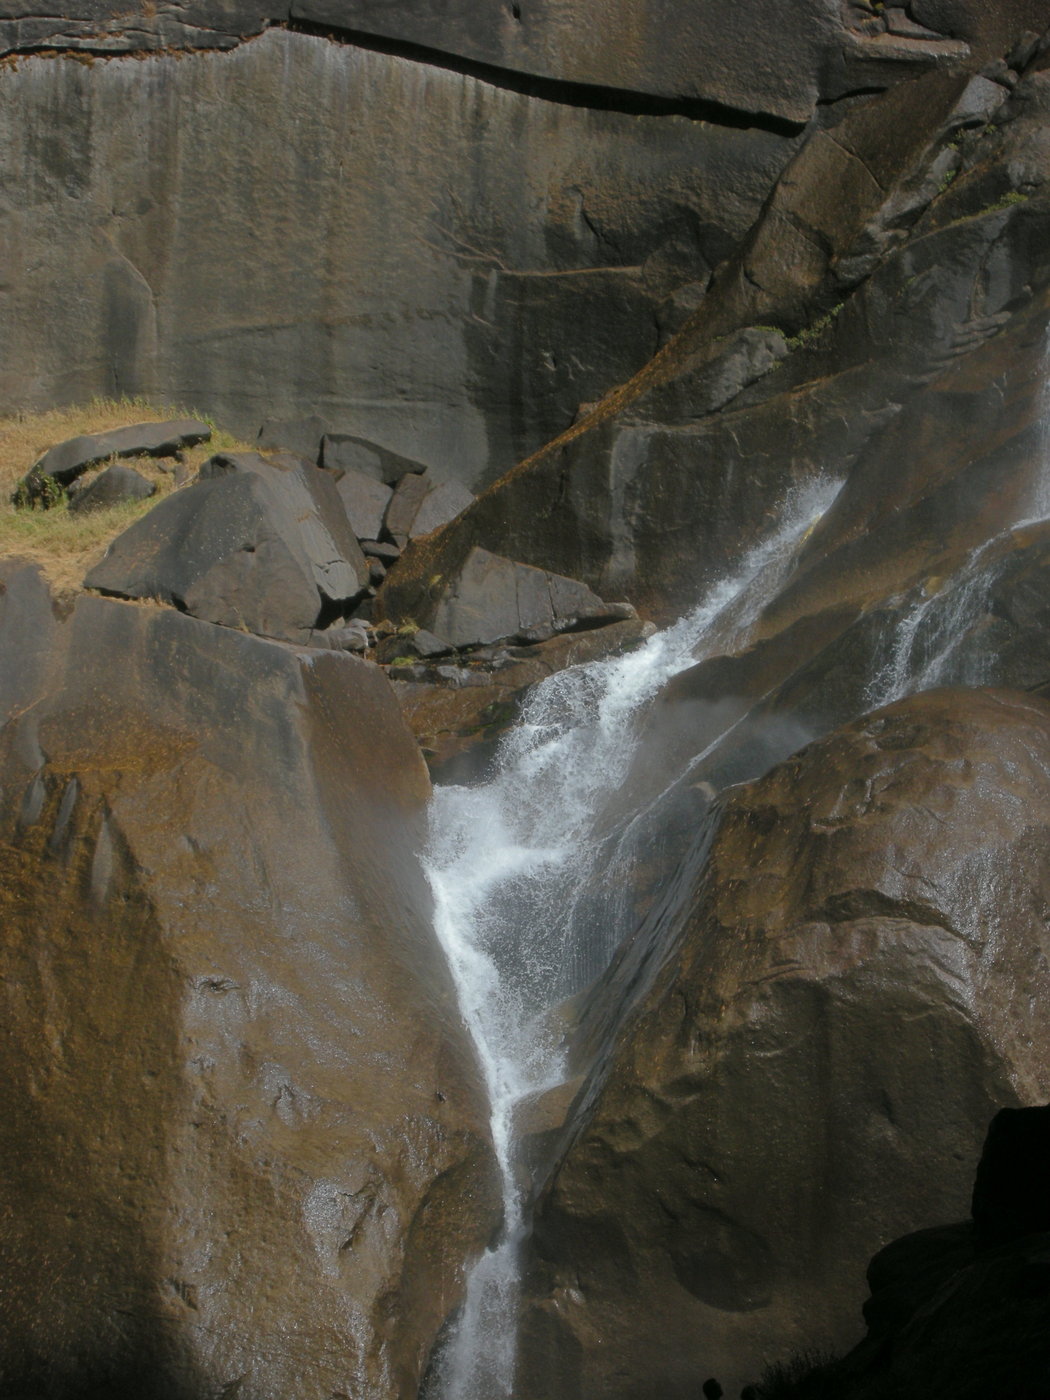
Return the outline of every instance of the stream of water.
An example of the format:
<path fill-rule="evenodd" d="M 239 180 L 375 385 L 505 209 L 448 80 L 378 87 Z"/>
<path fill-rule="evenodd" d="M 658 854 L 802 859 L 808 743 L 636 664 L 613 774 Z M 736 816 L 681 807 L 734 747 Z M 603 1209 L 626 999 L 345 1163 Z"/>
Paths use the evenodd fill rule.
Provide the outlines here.
<path fill-rule="evenodd" d="M 502 1180 L 503 1224 L 499 1239 L 472 1270 L 461 1316 L 436 1365 L 437 1379 L 429 1391 L 445 1400 L 503 1400 L 513 1394 L 520 1252 L 528 1228 L 515 1141 L 515 1117 L 522 1105 L 562 1082 L 566 1068 L 560 1036 L 550 1028 L 550 1009 L 603 969 L 626 930 L 607 915 L 598 921 L 578 901 L 608 849 L 595 831 L 601 812 L 628 775 L 634 754 L 639 713 L 672 676 L 708 655 L 745 644 L 750 626 L 792 568 L 800 543 L 834 498 L 839 486 L 823 482 L 795 491 L 781 504 L 779 527 L 752 550 L 733 574 L 712 588 L 693 611 L 630 654 L 561 671 L 534 689 L 516 728 L 504 739 L 490 781 L 478 786 L 438 788 L 432 802 L 427 873 L 434 893 L 436 927 L 457 982 L 462 1012 L 477 1047 L 491 1106 L 492 1135 Z"/>

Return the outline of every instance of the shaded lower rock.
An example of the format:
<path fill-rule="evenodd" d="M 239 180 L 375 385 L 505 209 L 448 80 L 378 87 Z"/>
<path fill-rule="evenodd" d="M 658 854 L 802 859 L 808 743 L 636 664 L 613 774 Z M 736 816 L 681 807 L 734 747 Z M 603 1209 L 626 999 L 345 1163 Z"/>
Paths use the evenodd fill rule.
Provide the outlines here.
<path fill-rule="evenodd" d="M 0 1390 L 41 1400 L 195 1400 L 220 1393 L 248 1400 L 323 1400 L 346 1394 L 397 1400 L 414 1392 L 438 1327 L 461 1294 L 465 1268 L 492 1232 L 499 1199 L 479 1076 L 444 958 L 430 928 L 430 895 L 417 859 L 430 784 L 382 672 L 352 656 L 292 649 L 158 608 L 82 596 L 67 622 L 56 618 L 36 569 L 11 563 L 0 578 L 0 635 L 5 655 L 25 652 L 27 664 L 4 683 L 11 717 L 0 735 L 0 870 L 5 1108 L 0 1128 Z"/>
<path fill-rule="evenodd" d="M 1050 1287 L 1050 1237 L 1045 1183 L 1050 1172 L 1050 1107 L 1002 1110 L 992 1121 L 977 1172 L 971 1221 L 921 1230 L 891 1243 L 873 1258 L 866 1273 L 871 1295 L 863 1308 L 869 1334 L 843 1359 L 815 1367 L 789 1363 L 773 1364 L 754 1388 L 755 1400 L 892 1400 L 906 1396 L 950 1396 L 955 1400 L 1042 1400 L 1050 1391 L 1050 1333 L 1045 1324 Z M 1006 1229 L 989 1229 L 989 1221 L 1009 1222 Z"/>
<path fill-rule="evenodd" d="M 614 1399 L 644 1393 L 693 1400 L 704 1376 L 717 1376 L 731 1395 L 771 1361 L 803 1349 L 840 1349 L 857 1334 L 864 1263 L 881 1244 L 927 1221 L 962 1216 L 985 1124 L 998 1105 L 1044 1099 L 1049 1091 L 1045 903 L 1050 896 L 1050 704 L 1015 691 L 947 690 L 923 694 L 851 723 L 726 798 L 708 862 L 688 856 L 669 887 L 665 918 L 653 917 L 582 1006 L 582 1041 L 598 1059 L 577 1101 L 561 1163 L 540 1196 L 523 1333 L 521 1395 Z"/>

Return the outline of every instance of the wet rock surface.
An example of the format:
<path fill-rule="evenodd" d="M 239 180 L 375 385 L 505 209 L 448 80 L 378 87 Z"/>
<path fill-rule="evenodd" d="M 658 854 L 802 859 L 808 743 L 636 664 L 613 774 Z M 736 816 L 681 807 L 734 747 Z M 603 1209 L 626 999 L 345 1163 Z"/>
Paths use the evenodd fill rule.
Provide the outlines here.
<path fill-rule="evenodd" d="M 413 1393 L 436 1329 L 493 1222 L 492 1165 L 477 1072 L 445 964 L 430 927 L 429 894 L 416 859 L 429 783 L 382 672 L 353 657 L 291 649 L 162 609 L 87 597 L 61 622 L 35 569 L 5 563 L 0 608 L 4 653 L 15 647 L 24 664 L 3 670 L 2 784 L 5 1038 L 0 1263 L 5 1300 L 0 1362 L 6 1392 L 31 1395 L 192 1396 L 237 1391 L 270 1400 L 348 1393 L 395 1398 Z"/>
<path fill-rule="evenodd" d="M 563 669 L 619 654 L 637 647 L 651 632 L 652 626 L 636 618 L 612 622 L 590 631 L 568 633 L 537 644 L 482 648 L 451 659 L 442 648 L 429 662 L 419 652 L 417 635 L 407 640 L 417 645 L 405 649 L 403 664 L 394 663 L 387 670 L 406 719 L 420 745 L 432 776 L 439 782 L 468 783 L 481 778 L 497 752 L 499 741 L 520 716 L 521 708 L 532 688 Z"/>
<path fill-rule="evenodd" d="M 857 1279 L 873 1249 L 916 1221 L 962 1214 L 985 1123 L 999 1104 L 1046 1091 L 1041 992 L 1050 707 L 1014 692 L 955 690 L 922 694 L 842 729 L 728 798 L 706 867 L 687 863 L 665 894 L 682 927 L 674 946 L 637 946 L 608 974 L 638 1010 L 610 1041 L 570 1120 L 570 1145 L 538 1207 L 533 1309 L 525 1324 L 527 1393 L 541 1395 L 557 1380 L 566 1395 L 621 1395 L 657 1376 L 666 1395 L 693 1395 L 698 1374 L 740 1385 L 797 1346 L 840 1345 L 856 1333 Z M 676 1350 L 632 1324 L 644 1297 L 643 1315 L 675 1319 Z"/>

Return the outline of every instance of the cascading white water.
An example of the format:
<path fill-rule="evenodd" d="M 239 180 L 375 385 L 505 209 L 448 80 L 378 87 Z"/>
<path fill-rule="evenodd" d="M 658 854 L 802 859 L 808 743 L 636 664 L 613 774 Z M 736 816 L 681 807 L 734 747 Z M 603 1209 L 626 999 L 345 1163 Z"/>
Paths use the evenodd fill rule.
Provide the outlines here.
<path fill-rule="evenodd" d="M 633 757 L 638 712 L 672 676 L 715 650 L 741 644 L 751 623 L 782 582 L 807 531 L 832 502 L 839 485 L 820 482 L 792 493 L 782 504 L 780 528 L 753 550 L 731 577 L 717 584 L 688 616 L 626 656 L 580 666 L 557 674 L 534 689 L 518 725 L 501 746 L 492 779 L 483 786 L 438 788 L 432 802 L 427 872 L 434 893 L 436 926 L 456 980 L 464 1016 L 476 1044 L 490 1099 L 493 1139 L 502 1178 L 504 1220 L 500 1239 L 473 1268 L 461 1317 L 436 1366 L 437 1379 L 431 1390 L 446 1400 L 500 1400 L 513 1394 L 518 1294 L 518 1261 L 526 1225 L 514 1140 L 514 1114 L 523 1102 L 563 1081 L 564 1053 L 546 1018 L 551 1007 L 581 985 L 581 963 L 592 976 L 611 956 L 625 929 L 600 929 L 602 948 L 577 958 L 582 923 L 576 900 L 605 849 L 594 833 L 600 812 L 627 777 Z"/>

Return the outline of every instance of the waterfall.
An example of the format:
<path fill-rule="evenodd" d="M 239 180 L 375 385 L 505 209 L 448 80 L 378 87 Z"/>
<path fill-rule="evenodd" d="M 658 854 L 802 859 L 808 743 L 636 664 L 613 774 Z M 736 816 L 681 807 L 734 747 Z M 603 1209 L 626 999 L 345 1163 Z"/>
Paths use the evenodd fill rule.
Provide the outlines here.
<path fill-rule="evenodd" d="M 435 1364 L 428 1392 L 449 1400 L 503 1400 L 513 1394 L 521 1247 L 527 1231 L 521 1168 L 515 1152 L 515 1115 L 521 1106 L 562 1082 L 566 1071 L 562 1037 L 552 1025 L 551 1009 L 602 971 L 627 929 L 615 926 L 604 904 L 599 918 L 580 904 L 580 894 L 602 870 L 608 847 L 596 830 L 602 810 L 624 783 L 633 759 L 639 713 L 669 679 L 705 656 L 743 644 L 753 621 L 787 576 L 805 534 L 833 500 L 839 485 L 820 482 L 792 491 L 781 505 L 779 527 L 752 550 L 733 574 L 713 587 L 694 611 L 629 654 L 561 671 L 533 689 L 518 724 L 501 745 L 490 781 L 480 786 L 438 788 L 432 801 L 426 870 L 434 894 L 436 928 L 455 977 L 464 1018 L 476 1045 L 491 1105 L 492 1136 L 502 1181 L 503 1223 L 499 1238 L 473 1269 L 460 1319 Z"/>

